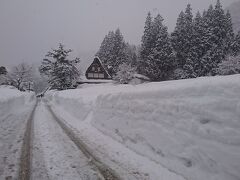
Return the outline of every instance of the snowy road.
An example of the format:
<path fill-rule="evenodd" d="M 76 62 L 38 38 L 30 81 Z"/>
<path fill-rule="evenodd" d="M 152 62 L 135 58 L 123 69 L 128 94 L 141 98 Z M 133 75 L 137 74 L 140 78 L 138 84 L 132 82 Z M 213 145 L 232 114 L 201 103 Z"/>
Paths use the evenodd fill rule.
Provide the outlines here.
<path fill-rule="evenodd" d="M 102 177 L 98 171 L 97 168 L 92 165 L 90 160 L 81 152 L 71 139 L 67 136 L 63 130 L 57 123 L 52 115 L 44 104 L 43 102 L 39 102 L 35 113 L 34 120 L 34 128 L 33 148 L 32 152 L 33 155 L 32 162 L 31 179 L 37 180 L 48 179 L 72 179 L 70 180 L 79 179 L 88 179 L 90 180 L 101 179 Z"/>
<path fill-rule="evenodd" d="M 81 136 L 81 133 L 67 123 L 73 120 L 71 116 L 62 117 L 61 113 L 57 112 L 43 100 L 36 101 L 32 97 L 31 104 L 24 106 L 19 105 L 18 109 L 10 113 L 2 112 L 1 124 L 1 150 L 0 155 L 1 159 L 0 170 L 0 179 L 11 180 L 66 180 L 116 180 L 120 179 L 133 180 L 138 180 L 165 179 L 166 176 L 169 180 L 183 180 L 182 177 L 151 161 L 142 156 L 140 156 L 128 149 L 121 144 L 105 136 L 99 132 L 84 126 L 82 127 L 92 131 L 99 142 L 102 141 L 102 147 L 92 146 L 91 142 L 86 141 L 86 136 Z M 86 117 L 86 121 L 91 118 L 92 112 Z M 68 113 L 63 110 L 62 113 L 67 115 Z M 103 153 L 104 148 L 108 149 Z"/>
<path fill-rule="evenodd" d="M 56 114 L 54 110 L 43 101 L 39 99 L 32 121 L 32 128 L 26 130 L 31 132 L 31 137 L 29 140 L 31 145 L 28 151 L 31 156 L 29 163 L 29 169 L 28 169 L 30 176 L 21 179 L 46 180 L 56 180 L 60 179 L 79 180 L 79 179 L 86 180 L 94 180 L 100 179 L 111 180 L 126 179 L 133 180 L 140 179 L 144 180 L 153 179 L 152 177 L 163 179 L 167 178 L 177 180 L 182 180 L 183 178 L 167 169 L 147 160 L 122 146 L 120 143 L 114 142 L 108 140 L 108 148 L 113 150 L 117 149 L 114 159 L 112 156 L 110 162 L 108 155 L 98 154 L 95 149 L 79 135 L 66 121 L 68 117 L 65 119 L 61 119 L 59 114 Z M 118 157 L 119 154 L 124 154 L 128 159 L 126 165 L 120 164 L 122 155 Z M 96 133 L 96 136 L 100 137 L 104 144 L 106 137 Z M 148 168 L 142 168 L 145 164 Z M 132 160 L 129 159 L 131 156 Z"/>

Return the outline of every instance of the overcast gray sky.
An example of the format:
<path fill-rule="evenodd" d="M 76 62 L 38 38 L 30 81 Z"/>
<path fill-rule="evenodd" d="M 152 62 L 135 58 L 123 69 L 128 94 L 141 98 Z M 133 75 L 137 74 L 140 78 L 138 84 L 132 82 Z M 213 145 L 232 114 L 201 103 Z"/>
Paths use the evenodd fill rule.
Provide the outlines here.
<path fill-rule="evenodd" d="M 148 11 L 150 11 L 154 14 L 160 13 L 165 18 L 165 24 L 169 27 L 169 31 L 172 31 L 175 25 L 177 17 L 181 10 L 185 9 L 187 3 L 191 3 L 194 11 L 206 9 L 211 3 L 215 4 L 216 0 L 0 0 L 0 65 L 8 66 L 13 65 L 22 61 L 29 62 L 39 62 L 43 59 L 45 54 L 52 48 L 57 47 L 60 42 L 73 49 L 74 51 L 73 55 L 78 56 L 84 61 L 95 53 L 99 47 L 102 40 L 109 30 L 114 30 L 119 27 L 124 35 L 125 40 L 133 44 L 139 44 L 142 36 L 145 19 Z M 222 0 L 222 4 L 226 6 L 237 0 Z"/>

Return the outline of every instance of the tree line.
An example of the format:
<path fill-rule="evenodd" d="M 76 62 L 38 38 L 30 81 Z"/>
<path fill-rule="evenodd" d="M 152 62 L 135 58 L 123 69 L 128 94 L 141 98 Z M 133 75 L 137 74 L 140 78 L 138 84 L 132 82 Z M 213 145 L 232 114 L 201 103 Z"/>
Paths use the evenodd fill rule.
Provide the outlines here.
<path fill-rule="evenodd" d="M 113 69 L 113 76 L 119 71 L 120 64 L 125 64 L 135 68 L 137 73 L 143 74 L 148 77 L 153 81 L 158 81 L 178 79 L 194 78 L 202 76 L 211 76 L 221 74 L 232 74 L 232 72 L 240 72 L 239 57 L 237 57 L 240 52 L 240 32 L 235 35 L 233 31 L 233 28 L 230 11 L 225 12 L 219 0 L 218 0 L 215 6 L 210 5 L 208 9 L 203 11 L 202 13 L 198 12 L 194 17 L 191 6 L 189 3 L 184 11 L 180 12 L 174 31 L 170 34 L 168 33 L 168 29 L 163 22 L 164 20 L 160 14 L 153 18 L 150 12 L 148 14 L 146 20 L 140 48 L 132 46 L 125 42 L 119 28 L 115 32 L 110 31 L 105 37 L 97 54 L 106 66 Z M 239 65 L 234 69 L 236 70 L 228 69 L 233 67 L 232 64 Z M 224 68 L 223 69 L 223 66 L 229 66 Z M 126 65 L 122 66 L 127 68 Z M 226 58 L 230 56 L 232 58 Z M 128 67 L 128 69 L 133 69 Z"/>

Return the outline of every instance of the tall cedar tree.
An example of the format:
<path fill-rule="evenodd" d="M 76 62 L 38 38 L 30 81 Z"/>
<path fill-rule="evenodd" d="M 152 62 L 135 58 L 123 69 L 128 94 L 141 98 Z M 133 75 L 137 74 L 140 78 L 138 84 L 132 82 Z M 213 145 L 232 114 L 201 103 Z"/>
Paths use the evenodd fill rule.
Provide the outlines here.
<path fill-rule="evenodd" d="M 112 55 L 114 45 L 114 41 L 115 35 L 113 31 L 109 31 L 109 32 L 104 38 L 102 42 L 99 50 L 96 55 L 98 56 L 106 67 L 110 66 L 111 62 L 113 58 L 113 53 Z"/>
<path fill-rule="evenodd" d="M 80 73 L 75 65 L 80 62 L 79 58 L 75 58 L 74 60 L 70 60 L 68 59 L 69 53 L 73 51 L 71 49 L 65 50 L 63 45 L 59 43 L 59 47 L 58 49 L 54 49 L 50 52 L 48 52 L 46 56 L 48 58 L 44 59 L 43 58 L 42 64 L 39 69 L 40 73 L 47 76 L 48 78 L 48 82 L 51 86 L 54 89 L 63 90 L 71 88 L 73 88 L 76 84 L 78 77 L 79 79 Z"/>
<path fill-rule="evenodd" d="M 202 56 L 204 52 L 203 39 L 204 30 L 203 25 L 203 19 L 200 13 L 201 12 L 197 12 L 196 16 L 193 21 L 193 34 L 192 45 L 190 55 L 192 58 L 192 63 L 193 71 L 192 71 L 186 74 L 191 76 L 188 77 L 196 77 L 200 76 L 200 70 L 201 66 L 200 59 Z"/>
<path fill-rule="evenodd" d="M 149 12 L 146 19 L 144 29 L 144 33 L 142 37 L 142 41 L 140 53 L 140 58 L 138 64 L 138 71 L 142 74 L 146 74 L 145 71 L 146 71 L 145 67 L 147 66 L 147 59 L 148 59 L 150 54 L 153 47 L 152 30 L 152 25 L 153 25 L 151 13 Z"/>
<path fill-rule="evenodd" d="M 148 59 L 147 60 L 147 70 L 146 75 L 150 78 L 155 81 L 158 81 L 167 80 L 169 76 L 173 69 L 174 65 L 175 53 L 174 55 L 173 50 L 170 41 L 169 35 L 167 31 L 167 27 L 163 25 L 163 18 L 158 14 L 155 18 L 153 22 L 152 29 L 152 37 L 155 41 L 153 43 L 153 47 L 150 54 Z"/>
<path fill-rule="evenodd" d="M 136 63 L 136 52 L 133 51 L 137 50 L 127 43 L 125 43 L 122 33 L 121 33 L 119 27 L 115 32 L 111 31 L 105 37 L 101 45 L 99 50 L 96 54 L 107 68 L 111 68 L 111 75 L 115 75 L 118 71 L 121 64 L 125 63 L 129 64 Z"/>
<path fill-rule="evenodd" d="M 232 55 L 235 56 L 240 55 L 240 30 L 234 39 L 233 43 L 232 44 Z"/>
<path fill-rule="evenodd" d="M 233 28 L 232 19 L 231 15 L 229 11 L 228 10 L 225 17 L 226 19 L 226 33 L 225 48 L 224 46 L 227 55 L 232 54 L 233 54 L 233 48 L 232 48 L 234 40 L 234 32 Z"/>
<path fill-rule="evenodd" d="M 115 32 L 114 44 L 113 51 L 114 59 L 112 59 L 112 64 L 109 64 L 112 66 L 113 72 L 115 75 L 119 69 L 119 67 L 123 62 L 127 63 L 128 59 L 127 61 L 126 46 L 126 44 L 124 40 L 123 35 L 121 33 L 119 27 Z"/>
<path fill-rule="evenodd" d="M 192 10 L 190 4 L 188 4 L 186 9 L 185 12 L 181 12 L 177 20 L 177 23 L 174 31 L 171 35 L 172 46 L 176 52 L 178 64 L 178 68 L 183 68 L 189 55 L 190 49 L 192 47 L 193 19 Z"/>
<path fill-rule="evenodd" d="M 230 51 L 230 45 L 232 44 L 233 36 L 232 31 L 231 33 L 232 25 L 230 15 L 229 13 L 225 14 L 223 9 L 219 0 L 218 0 L 214 9 L 211 5 L 207 12 L 204 18 L 205 27 L 204 42 L 205 52 L 203 56 L 200 61 L 202 66 L 201 71 L 201 76 L 211 75 L 215 75 L 216 73 L 215 71 L 218 66 L 218 65 L 226 56 Z"/>

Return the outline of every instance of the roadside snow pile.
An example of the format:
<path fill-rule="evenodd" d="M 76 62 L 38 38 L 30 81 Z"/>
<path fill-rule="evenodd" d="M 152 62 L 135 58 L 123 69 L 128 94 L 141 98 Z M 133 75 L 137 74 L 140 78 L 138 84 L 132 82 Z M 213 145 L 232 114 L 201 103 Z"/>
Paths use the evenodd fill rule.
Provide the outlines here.
<path fill-rule="evenodd" d="M 179 173 L 187 179 L 196 180 L 208 179 L 209 180 L 235 180 L 240 179 L 240 75 L 232 75 L 234 76 L 200 78 L 196 79 L 143 84 L 138 86 L 122 85 L 103 85 L 89 86 L 76 90 L 70 90 L 51 94 L 52 99 L 65 109 L 80 119 L 84 120 L 82 112 L 87 113 L 93 111 L 91 124 L 103 133 L 111 137 L 137 153 L 147 157 L 152 160 L 175 172 Z"/>
<path fill-rule="evenodd" d="M 11 112 L 12 110 L 16 110 L 23 106 L 25 103 L 30 102 L 34 99 L 34 94 L 32 93 L 23 92 L 19 91 L 15 88 L 10 86 L 1 85 L 0 88 L 0 115 L 1 115 L 7 112 Z"/>
<path fill-rule="evenodd" d="M 24 134 L 27 121 L 35 103 L 35 97 L 33 93 L 27 93 L 21 92 L 14 88 L 9 86 L 0 86 L 0 179 L 18 179 L 17 177 L 19 169 L 19 163 L 21 152 L 22 142 Z"/>

